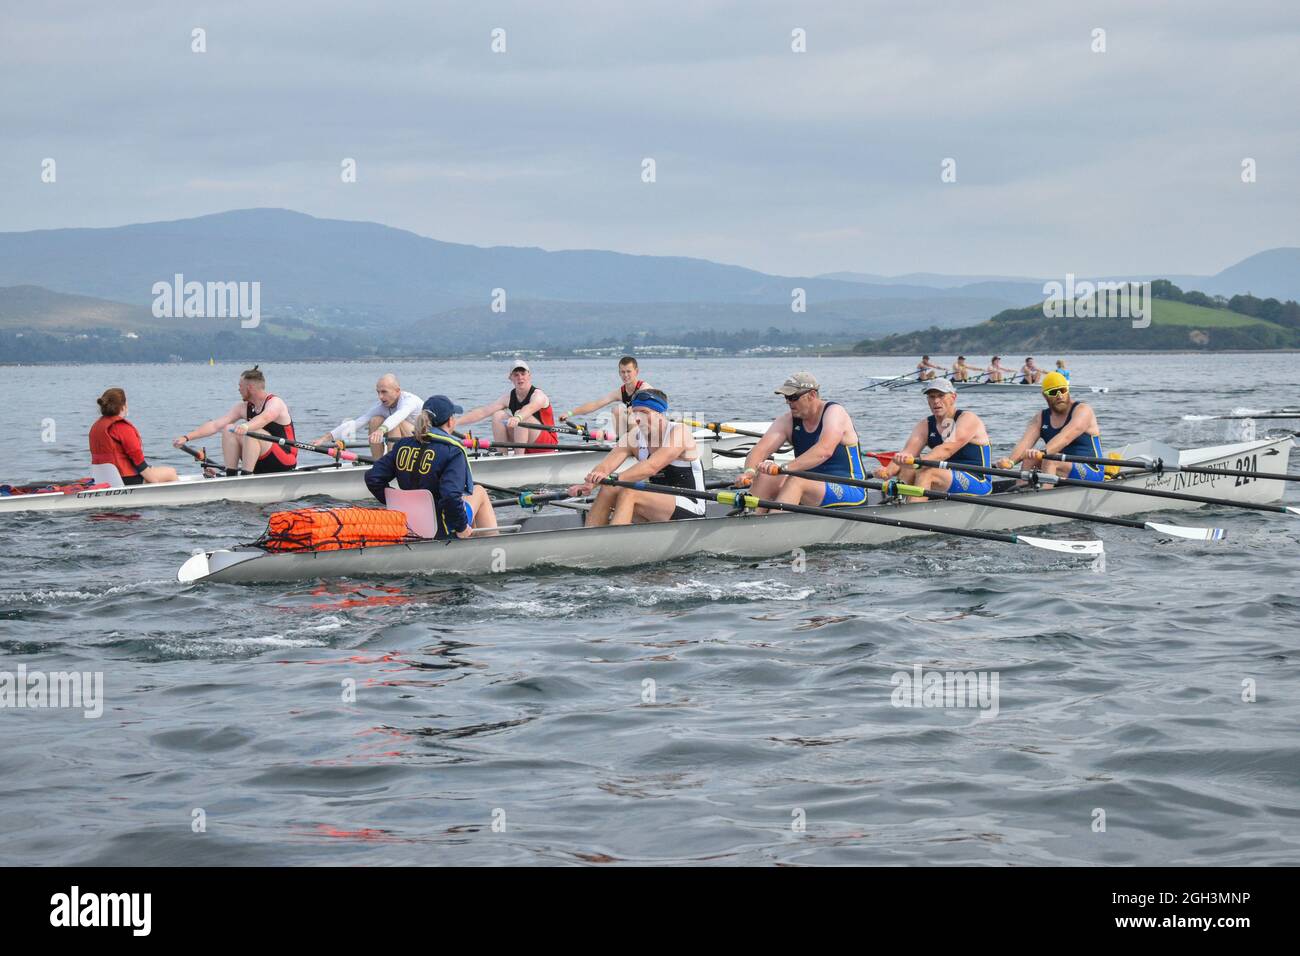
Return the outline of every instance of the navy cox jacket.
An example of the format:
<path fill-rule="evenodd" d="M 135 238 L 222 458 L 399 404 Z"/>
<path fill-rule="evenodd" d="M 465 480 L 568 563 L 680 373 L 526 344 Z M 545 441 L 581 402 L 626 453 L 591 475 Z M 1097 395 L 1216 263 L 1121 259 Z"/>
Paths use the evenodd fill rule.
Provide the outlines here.
<path fill-rule="evenodd" d="M 472 493 L 474 485 L 465 448 L 456 438 L 439 428 L 432 428 L 423 437 L 400 439 L 388 453 L 377 460 L 366 473 L 365 482 L 372 495 L 384 504 L 384 490 L 395 477 L 401 490 L 423 489 L 432 493 L 438 518 L 438 538 L 449 537 L 465 529 L 468 521 L 462 495 Z"/>

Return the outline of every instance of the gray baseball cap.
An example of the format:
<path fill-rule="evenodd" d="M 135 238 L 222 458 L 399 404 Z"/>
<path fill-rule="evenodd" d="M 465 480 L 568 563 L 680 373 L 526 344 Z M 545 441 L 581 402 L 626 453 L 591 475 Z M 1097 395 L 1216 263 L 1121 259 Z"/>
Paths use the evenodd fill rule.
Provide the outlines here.
<path fill-rule="evenodd" d="M 813 390 L 819 390 L 819 385 L 815 377 L 809 371 L 797 371 L 788 377 L 782 385 L 773 391 L 777 395 L 790 396 Z"/>
<path fill-rule="evenodd" d="M 944 394 L 956 394 L 957 390 L 953 382 L 945 378 L 937 378 L 924 383 L 924 392 L 928 393 L 932 391 L 937 391 Z"/>

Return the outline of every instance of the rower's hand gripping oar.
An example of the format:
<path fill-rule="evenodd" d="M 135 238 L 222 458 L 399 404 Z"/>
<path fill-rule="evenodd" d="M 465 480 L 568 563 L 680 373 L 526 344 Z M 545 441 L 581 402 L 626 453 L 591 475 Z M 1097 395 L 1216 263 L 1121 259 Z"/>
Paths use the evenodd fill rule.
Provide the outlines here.
<path fill-rule="evenodd" d="M 238 475 L 248 475 L 253 473 L 237 468 L 231 469 L 210 459 L 205 449 L 195 449 L 191 446 L 184 443 L 176 447 L 192 457 L 201 468 L 212 468 L 224 474 L 229 470 L 233 470 Z"/>
<path fill-rule="evenodd" d="M 282 447 L 292 447 L 322 454 L 346 461 L 354 461 L 367 464 L 374 464 L 375 459 L 370 457 L 358 455 L 336 446 L 323 446 L 276 437 L 266 433 L 248 430 L 243 433 L 249 437 L 278 445 Z M 230 426 L 227 430 L 237 434 L 236 426 Z"/>
<path fill-rule="evenodd" d="M 610 477 L 603 480 L 604 484 L 663 494 L 690 497 L 699 500 L 711 500 L 722 504 L 751 510 L 761 508 L 887 526 L 896 528 L 1023 545 L 1056 552 L 1078 555 L 1100 555 L 1105 551 L 1101 540 L 1083 541 L 1069 541 L 971 529 L 953 528 L 853 511 L 798 505 L 763 499 L 735 491 L 706 491 L 641 482 L 625 482 Z"/>
<path fill-rule="evenodd" d="M 789 475 L 795 477 L 830 482 L 882 491 L 886 495 L 897 493 L 909 497 L 956 501 L 973 505 L 1096 523 L 1100 523 L 1151 531 L 1176 537 L 1202 541 L 1223 540 L 1226 536 L 1226 530 L 1218 528 L 1187 527 L 1115 517 L 1102 516 L 1015 502 L 984 496 L 944 492 L 901 483 L 896 479 L 876 479 L 860 480 L 799 470 L 791 470 L 776 465 L 775 470 L 769 468 L 766 473 Z"/>

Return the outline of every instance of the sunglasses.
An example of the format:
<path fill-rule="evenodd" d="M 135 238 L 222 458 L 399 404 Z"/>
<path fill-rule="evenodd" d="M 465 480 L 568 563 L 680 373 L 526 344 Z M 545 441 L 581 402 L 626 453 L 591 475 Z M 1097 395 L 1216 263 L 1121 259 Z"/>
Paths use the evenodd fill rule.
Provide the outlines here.
<path fill-rule="evenodd" d="M 1068 394 L 1068 388 L 1064 387 L 1059 387 L 1044 392 L 1044 395 L 1048 397 L 1054 397 L 1063 394 Z"/>
<path fill-rule="evenodd" d="M 797 401 L 807 394 L 810 390 L 806 390 L 793 395 L 784 396 L 787 403 L 793 403 Z"/>

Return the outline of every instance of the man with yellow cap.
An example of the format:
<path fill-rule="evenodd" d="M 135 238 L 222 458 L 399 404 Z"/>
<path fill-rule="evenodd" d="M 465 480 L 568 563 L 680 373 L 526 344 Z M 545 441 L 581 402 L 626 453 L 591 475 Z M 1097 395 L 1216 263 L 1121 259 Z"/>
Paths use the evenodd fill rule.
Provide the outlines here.
<path fill-rule="evenodd" d="M 1032 417 L 1021 439 L 1010 456 L 997 462 L 998 468 L 1012 468 L 1023 460 L 1040 470 L 1057 476 L 1099 482 L 1104 480 L 1104 466 L 1065 462 L 1042 461 L 1044 454 L 1063 454 L 1103 459 L 1099 425 L 1093 410 L 1087 403 L 1074 401 L 1070 396 L 1068 379 L 1058 372 L 1052 372 L 1043 377 L 1041 388 L 1047 407 Z M 1045 444 L 1044 450 L 1033 449 L 1040 438 Z"/>

